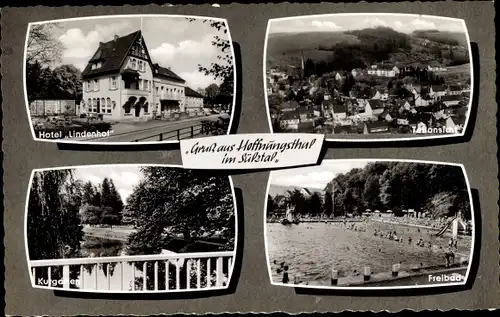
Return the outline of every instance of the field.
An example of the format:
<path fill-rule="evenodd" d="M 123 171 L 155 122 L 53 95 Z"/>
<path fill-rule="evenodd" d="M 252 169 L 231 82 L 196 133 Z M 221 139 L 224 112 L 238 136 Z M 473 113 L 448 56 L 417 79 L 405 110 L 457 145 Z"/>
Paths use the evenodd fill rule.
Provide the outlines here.
<path fill-rule="evenodd" d="M 462 64 L 463 65 L 453 66 L 447 67 L 447 71 L 436 72 L 436 75 L 444 77 L 445 82 L 448 84 L 455 84 L 459 83 L 464 84 L 468 83 L 471 84 L 471 80 L 472 76 L 470 67 L 470 63 Z"/>
<path fill-rule="evenodd" d="M 338 32 L 315 32 L 311 33 L 288 34 L 286 33 L 270 34 L 267 40 L 267 50 L 266 55 L 267 67 L 286 67 L 289 65 L 300 65 L 301 51 L 303 51 L 304 57 L 317 61 L 325 60 L 332 56 L 332 52 L 318 49 L 320 45 L 332 45 L 343 42 L 352 43 L 359 43 L 359 41 L 355 36 Z"/>

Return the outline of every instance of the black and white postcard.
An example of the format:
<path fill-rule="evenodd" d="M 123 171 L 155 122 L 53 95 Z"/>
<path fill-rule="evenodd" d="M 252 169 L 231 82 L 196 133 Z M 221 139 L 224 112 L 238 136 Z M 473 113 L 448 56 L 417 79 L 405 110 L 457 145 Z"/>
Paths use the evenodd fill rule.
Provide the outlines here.
<path fill-rule="evenodd" d="M 474 243 L 474 217 L 471 194 L 464 168 L 458 164 L 417 161 L 355 160 L 326 160 L 319 166 L 273 171 L 270 176 L 266 206 L 265 225 L 266 244 L 269 272 L 272 284 L 308 288 L 392 289 L 436 287 L 465 284 L 469 275 Z"/>
<path fill-rule="evenodd" d="M 268 23 L 264 66 L 267 107 L 270 124 L 273 132 L 324 133 L 327 140 L 374 141 L 429 139 L 464 135 L 470 114 L 473 71 L 468 32 L 464 20 L 444 17 L 403 14 L 356 13 L 352 14 L 332 14 L 271 19 Z"/>
<path fill-rule="evenodd" d="M 36 140 L 73 143 L 119 143 L 140 142 L 144 143 L 175 142 L 182 139 L 227 134 L 232 120 L 235 90 L 234 52 L 227 22 L 223 19 L 183 16 L 155 15 L 123 15 L 116 16 L 81 18 L 30 23 L 27 32 L 25 52 L 25 98 L 31 121 L 31 129 Z"/>
<path fill-rule="evenodd" d="M 32 284 L 35 288 L 85 292 L 116 293 L 145 292 L 178 292 L 226 289 L 229 285 L 235 257 L 237 232 L 235 199 L 231 179 L 226 176 L 216 176 L 172 166 L 154 165 L 92 165 L 52 169 L 34 170 L 28 194 L 25 233 L 26 249 Z"/>

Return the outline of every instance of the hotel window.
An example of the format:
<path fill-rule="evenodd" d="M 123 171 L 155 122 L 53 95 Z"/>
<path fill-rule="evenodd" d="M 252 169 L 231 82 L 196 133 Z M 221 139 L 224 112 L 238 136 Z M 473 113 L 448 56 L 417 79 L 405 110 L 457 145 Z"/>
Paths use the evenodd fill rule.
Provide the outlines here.
<path fill-rule="evenodd" d="M 112 101 L 112 108 L 113 110 L 116 106 L 116 102 L 114 101 Z"/>
<path fill-rule="evenodd" d="M 90 97 L 88 100 L 87 108 L 87 112 L 91 112 L 92 110 L 92 101 Z"/>
<path fill-rule="evenodd" d="M 144 90 L 150 91 L 149 85 L 149 81 L 147 80 L 145 80 L 144 83 Z"/>
<path fill-rule="evenodd" d="M 139 72 L 140 70 L 142 73 L 143 69 L 143 61 L 138 61 Z"/>
<path fill-rule="evenodd" d="M 99 91 L 99 80 L 94 80 L 94 91 Z"/>
<path fill-rule="evenodd" d="M 117 83 L 116 76 L 112 76 L 110 79 L 110 89 L 114 90 L 117 89 Z"/>
<path fill-rule="evenodd" d="M 96 68 L 96 64 L 92 64 L 91 66 L 91 70 L 95 70 Z"/>
<path fill-rule="evenodd" d="M 136 59 L 135 58 L 131 58 L 130 63 L 131 64 L 131 68 L 135 70 L 136 69 L 137 69 Z"/>
<path fill-rule="evenodd" d="M 109 97 L 106 99 L 107 113 L 111 113 L 112 111 L 112 105 L 111 100 Z"/>
<path fill-rule="evenodd" d="M 88 84 L 88 89 L 89 93 L 91 91 L 93 91 L 93 84 L 94 82 L 93 81 L 89 81 Z"/>
<path fill-rule="evenodd" d="M 98 64 L 97 62 L 96 68 L 100 68 L 102 65 L 102 64 L 100 61 Z"/>
<path fill-rule="evenodd" d="M 139 82 L 139 90 L 143 90 L 144 86 L 144 80 L 140 79 Z"/>
<path fill-rule="evenodd" d="M 94 98 L 92 100 L 92 111 L 93 113 L 97 113 L 97 100 L 98 99 Z"/>
<path fill-rule="evenodd" d="M 155 87 L 156 91 L 156 95 L 159 95 L 159 87 L 157 86 Z"/>
<path fill-rule="evenodd" d="M 100 102 L 101 108 L 101 113 L 105 113 L 106 111 L 106 109 L 107 107 L 105 98 L 101 98 L 101 104 Z"/>

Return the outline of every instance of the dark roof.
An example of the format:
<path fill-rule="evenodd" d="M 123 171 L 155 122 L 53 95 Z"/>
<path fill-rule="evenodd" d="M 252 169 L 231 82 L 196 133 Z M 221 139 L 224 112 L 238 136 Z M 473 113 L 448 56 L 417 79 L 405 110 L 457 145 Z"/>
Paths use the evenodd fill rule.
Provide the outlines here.
<path fill-rule="evenodd" d="M 99 46 L 82 73 L 82 78 L 87 78 L 115 72 L 119 71 L 131 47 L 137 38 L 141 36 L 141 31 L 136 31 L 125 36 L 114 39 L 105 43 L 100 43 Z M 102 65 L 100 68 L 92 70 L 90 61 L 101 61 Z"/>
<path fill-rule="evenodd" d="M 382 101 L 377 99 L 370 99 L 372 100 L 368 100 L 368 102 L 371 108 L 374 109 L 380 109 L 384 108 L 384 105 Z"/>
<path fill-rule="evenodd" d="M 299 106 L 298 102 L 294 101 L 288 101 L 290 102 L 285 102 L 280 105 L 280 108 L 285 109 L 295 109 L 299 107 Z"/>
<path fill-rule="evenodd" d="M 455 125 L 464 125 L 466 120 L 466 117 L 464 116 L 452 116 L 450 117 L 452 121 L 453 121 Z"/>
<path fill-rule="evenodd" d="M 423 124 L 423 121 L 419 119 L 419 118 L 415 116 L 412 116 L 408 119 L 410 124 L 418 124 L 422 122 Z"/>
<path fill-rule="evenodd" d="M 409 102 L 406 100 L 396 100 L 396 105 L 399 106 L 403 106 L 407 103 Z"/>
<path fill-rule="evenodd" d="M 449 90 L 454 91 L 458 91 L 462 90 L 462 89 L 461 85 L 449 85 L 448 88 Z"/>
<path fill-rule="evenodd" d="M 188 96 L 192 97 L 203 98 L 203 95 L 202 95 L 196 91 L 195 91 L 189 87 L 185 87 L 185 95 Z"/>
<path fill-rule="evenodd" d="M 334 102 L 333 105 L 333 112 L 334 114 L 345 113 L 347 112 L 346 105 L 343 104 L 338 102 Z"/>
<path fill-rule="evenodd" d="M 313 113 L 313 110 L 308 108 L 308 107 L 305 106 L 301 106 L 297 108 L 297 110 L 299 114 L 304 114 Z"/>
<path fill-rule="evenodd" d="M 356 98 L 347 98 L 346 101 L 346 103 L 349 103 L 354 106 L 358 106 L 359 104 Z"/>
<path fill-rule="evenodd" d="M 351 125 L 341 125 L 339 126 L 335 126 L 334 129 L 334 134 L 340 134 L 345 133 L 350 134 L 354 132 Z"/>
<path fill-rule="evenodd" d="M 444 86 L 440 85 L 432 85 L 431 87 L 433 91 L 444 91 L 446 90 Z"/>
<path fill-rule="evenodd" d="M 295 111 L 289 111 L 291 112 L 286 112 L 281 115 L 280 120 L 288 120 L 299 119 L 299 114 Z"/>
<path fill-rule="evenodd" d="M 173 81 L 184 83 L 185 83 L 185 80 L 179 76 L 169 69 L 161 66 L 159 64 L 155 63 L 153 66 L 154 72 L 153 76 L 158 77 L 163 77 Z"/>
<path fill-rule="evenodd" d="M 458 95 L 446 95 L 441 97 L 441 101 L 445 102 L 446 101 L 461 101 L 463 99 L 462 96 Z"/>
<path fill-rule="evenodd" d="M 388 115 L 392 117 L 394 116 L 392 115 L 391 115 L 390 111 L 386 110 L 384 110 L 379 116 L 380 118 L 384 118 Z"/>
<path fill-rule="evenodd" d="M 387 122 L 379 121 L 375 121 L 377 122 L 366 122 L 365 124 L 369 133 L 382 133 L 389 132 L 389 127 Z"/>

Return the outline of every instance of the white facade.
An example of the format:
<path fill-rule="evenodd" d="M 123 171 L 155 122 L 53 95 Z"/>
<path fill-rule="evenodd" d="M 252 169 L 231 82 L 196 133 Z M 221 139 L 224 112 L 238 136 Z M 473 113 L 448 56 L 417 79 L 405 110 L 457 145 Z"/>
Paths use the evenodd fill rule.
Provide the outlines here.
<path fill-rule="evenodd" d="M 154 79 L 154 94 L 155 108 L 158 113 L 168 114 L 174 112 L 185 112 L 185 84 L 167 79 L 163 77 L 155 76 Z M 162 100 L 169 101 L 173 102 L 170 104 L 162 104 Z M 175 104 L 178 103 L 178 106 Z"/>
<path fill-rule="evenodd" d="M 92 72 L 83 82 L 83 101 L 82 110 L 89 114 L 101 114 L 104 120 L 152 119 L 154 113 L 159 114 L 162 110 L 167 112 L 184 111 L 185 107 L 185 83 L 172 81 L 156 73 L 140 37 L 134 44 L 135 53 L 128 52 L 119 70 L 115 70 L 113 73 L 93 76 Z M 96 71 L 102 66 L 100 62 L 91 62 L 90 70 Z M 166 104 L 161 100 L 172 101 Z"/>
<path fill-rule="evenodd" d="M 185 101 L 185 111 L 189 112 L 193 112 L 197 110 L 201 110 L 203 107 L 203 98 L 190 96 L 186 96 Z"/>

